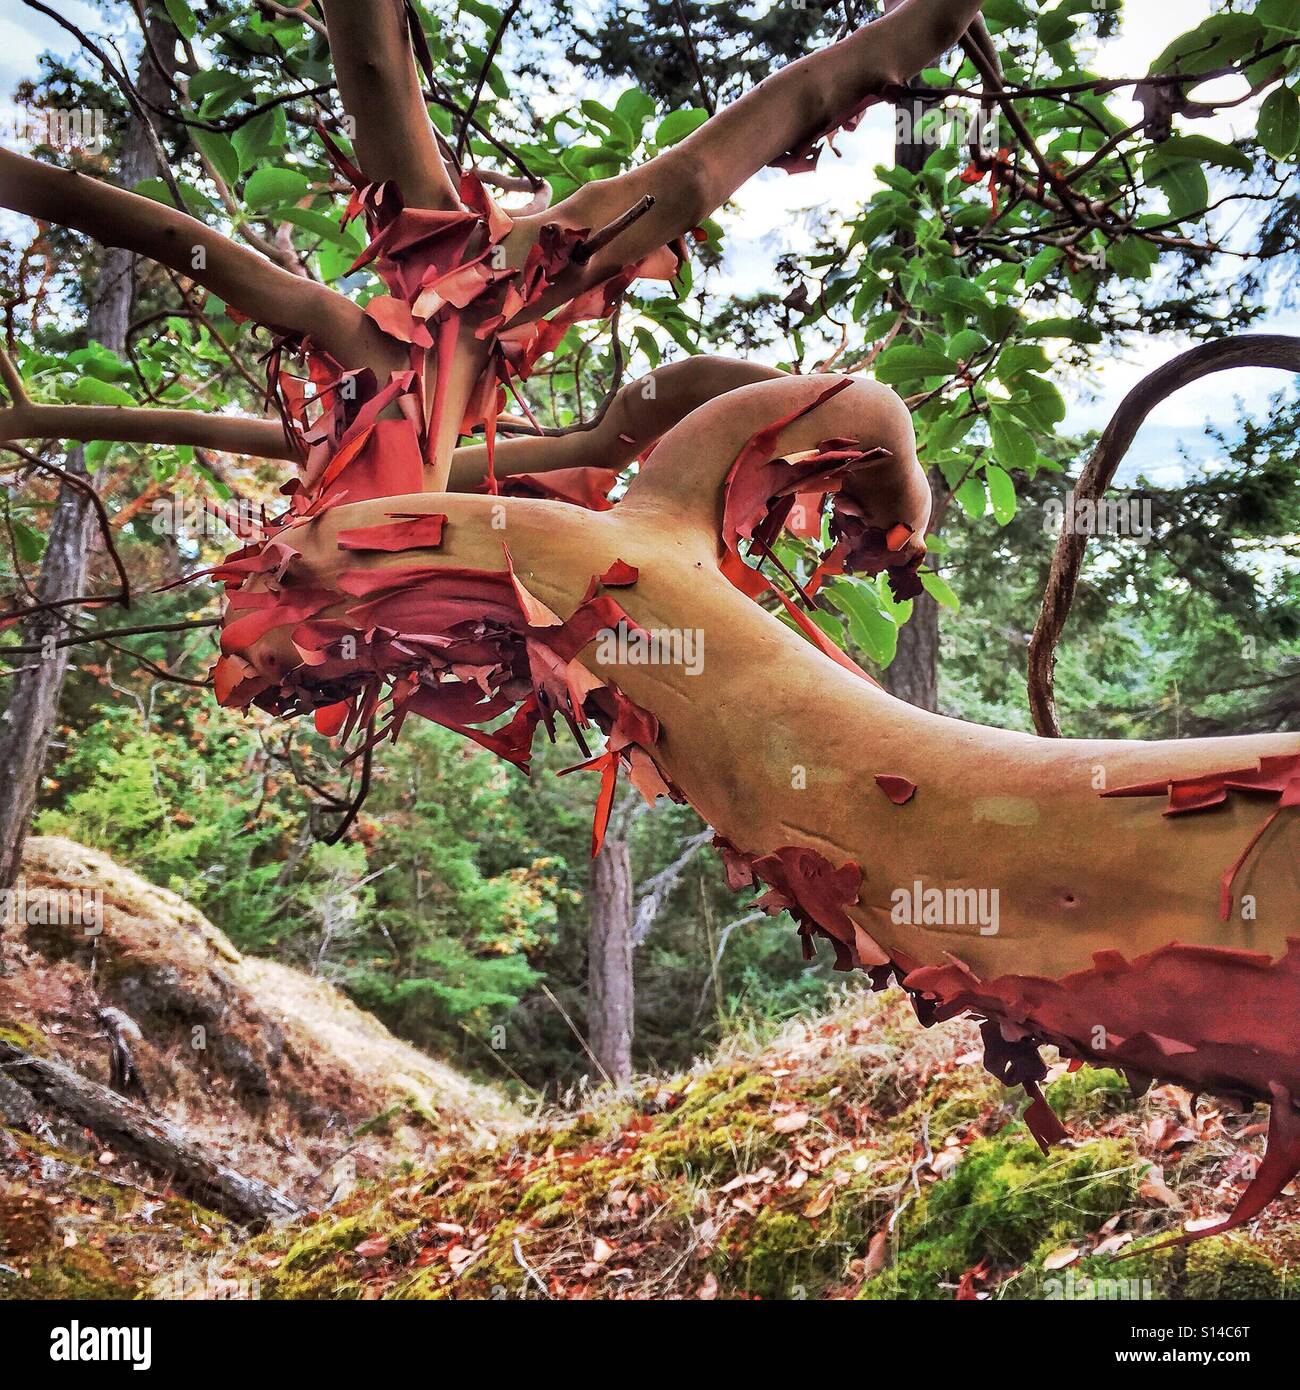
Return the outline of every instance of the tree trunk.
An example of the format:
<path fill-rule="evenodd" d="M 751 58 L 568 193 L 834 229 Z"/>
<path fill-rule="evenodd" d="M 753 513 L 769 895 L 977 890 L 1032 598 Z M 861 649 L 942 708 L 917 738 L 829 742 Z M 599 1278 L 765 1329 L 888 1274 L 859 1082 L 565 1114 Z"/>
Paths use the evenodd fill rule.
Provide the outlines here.
<path fill-rule="evenodd" d="M 207 1206 L 238 1221 L 258 1223 L 298 1215 L 296 1203 L 278 1189 L 218 1163 L 206 1148 L 194 1142 L 184 1131 L 58 1061 L 36 1057 L 0 1039 L 0 1061 L 7 1073 L 40 1103 L 91 1129 L 101 1140 L 151 1165 Z"/>
<path fill-rule="evenodd" d="M 882 675 L 882 682 L 890 693 L 920 708 L 931 711 L 938 711 L 939 607 L 927 591 L 914 599 L 912 616 L 900 630 L 895 658 Z M 899 113 L 900 118 L 896 127 L 895 166 L 913 173 L 920 172 L 929 151 L 924 142 L 915 136 L 919 113 L 933 103 L 910 93 Z M 930 474 L 931 489 L 937 500 L 943 495 L 943 478 L 933 469 Z M 905 250 L 911 244 L 910 237 L 902 241 Z"/>
<path fill-rule="evenodd" d="M 938 604 L 927 592 L 913 600 L 913 615 L 899 631 L 897 651 L 893 662 L 884 670 L 882 678 L 885 688 L 896 697 L 925 710 L 938 712 L 938 664 L 939 642 Z"/>
<path fill-rule="evenodd" d="M 890 693 L 920 708 L 934 712 L 938 711 L 938 677 L 940 644 L 938 603 L 927 591 L 914 598 L 911 619 L 900 628 L 895 659 L 882 674 L 883 684 Z M 939 469 L 930 469 L 929 478 L 935 509 L 939 507 L 947 491 L 943 476 Z"/>
<path fill-rule="evenodd" d="M 616 833 L 612 824 L 600 852 L 592 861 L 589 882 L 588 1006 L 587 1017 L 589 1044 L 596 1059 L 610 1080 L 620 1085 L 631 1079 L 634 1000 L 632 901 L 629 849 L 625 834 Z"/>
<path fill-rule="evenodd" d="M 22 628 L 24 645 L 52 641 L 48 655 L 33 656 L 28 664 L 33 668 L 14 677 L 10 701 L 0 717 L 0 846 L 0 888 L 12 885 L 20 870 L 22 848 L 30 826 L 72 648 L 53 648 L 52 642 L 62 634 L 68 609 L 36 613 Z M 66 484 L 61 485 L 35 590 L 38 603 L 83 593 L 97 520 L 86 494 Z M 129 328 L 133 294 L 134 256 L 122 248 L 108 248 L 103 253 L 88 317 L 89 338 L 121 355 Z M 129 121 L 120 159 L 121 180 L 128 187 L 158 171 L 147 133 L 138 118 Z M 147 52 L 141 56 L 138 85 L 147 103 L 165 101 L 169 91 Z M 161 60 L 174 56 L 175 33 L 169 21 L 151 25 Z M 65 466 L 70 473 L 86 477 L 84 449 L 75 446 L 67 455 Z"/>

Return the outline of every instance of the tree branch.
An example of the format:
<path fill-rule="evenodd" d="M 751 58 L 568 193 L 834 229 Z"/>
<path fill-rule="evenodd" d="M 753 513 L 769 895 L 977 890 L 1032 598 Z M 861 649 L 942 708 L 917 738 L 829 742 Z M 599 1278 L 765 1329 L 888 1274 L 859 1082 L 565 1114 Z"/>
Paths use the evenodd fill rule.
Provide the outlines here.
<path fill-rule="evenodd" d="M 783 68 L 716 115 L 678 144 L 641 167 L 614 178 L 586 184 L 552 210 L 528 222 L 555 221 L 573 227 L 603 227 L 649 194 L 656 198 L 655 207 L 585 265 L 564 275 L 531 312 L 542 313 L 696 227 L 753 175 L 788 152 L 800 150 L 854 116 L 870 100 L 900 86 L 956 42 L 979 11 L 980 0 L 908 0 L 888 14 L 829 47 Z"/>
<path fill-rule="evenodd" d="M 0 410 L 0 440 L 35 439 L 57 439 L 81 442 L 100 441 L 165 445 L 188 445 L 264 458 L 291 459 L 297 458 L 280 421 L 205 413 L 197 411 L 108 406 L 42 405 L 27 403 Z"/>
<path fill-rule="evenodd" d="M 1203 344 L 1179 355 L 1152 372 L 1129 391 L 1107 426 L 1073 488 L 1074 501 L 1098 501 L 1110 485 L 1137 432 L 1151 410 L 1174 392 L 1206 375 L 1239 367 L 1263 367 L 1300 372 L 1300 336 L 1258 334 L 1237 336 Z M 1072 604 L 1088 537 L 1068 526 L 1068 518 L 1056 545 L 1038 619 L 1029 645 L 1028 696 L 1036 730 L 1042 736 L 1061 737 L 1054 696 L 1055 650 Z"/>
<path fill-rule="evenodd" d="M 696 357 L 664 366 L 622 387 L 596 422 L 586 428 L 502 441 L 495 446 L 494 469 L 498 478 L 578 467 L 623 468 L 699 405 L 741 386 L 784 376 L 778 369 L 733 359 Z M 487 451 L 484 445 L 458 448 L 453 455 L 449 486 L 452 491 L 471 491 L 480 486 L 486 474 Z"/>
<path fill-rule="evenodd" d="M 399 344 L 385 336 L 358 306 L 333 290 L 286 271 L 188 215 L 96 179 L 0 149 L 0 205 L 27 216 L 80 231 L 106 246 L 121 247 L 148 257 L 207 287 L 237 310 L 262 324 L 309 336 L 344 366 L 374 366 L 384 374 L 404 361 Z"/>
<path fill-rule="evenodd" d="M 407 10 L 402 0 L 321 0 L 342 105 L 355 122 L 354 147 L 360 169 L 374 182 L 394 180 L 408 206 L 432 209 L 456 208 L 460 202 L 440 156 L 422 94 L 409 36 Z"/>

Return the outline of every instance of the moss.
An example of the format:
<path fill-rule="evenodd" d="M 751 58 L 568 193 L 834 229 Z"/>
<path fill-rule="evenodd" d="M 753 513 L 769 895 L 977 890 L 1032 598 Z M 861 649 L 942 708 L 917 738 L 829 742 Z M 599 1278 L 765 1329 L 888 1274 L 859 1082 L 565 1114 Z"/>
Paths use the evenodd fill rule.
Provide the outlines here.
<path fill-rule="evenodd" d="M 1028 1261 L 1049 1238 L 1054 1241 L 1092 1233 L 1105 1219 L 1132 1202 L 1139 1164 L 1131 1146 L 1115 1141 L 1097 1141 L 1043 1156 L 1018 1124 L 994 1138 L 975 1141 L 949 1178 L 930 1187 L 905 1213 L 899 1227 L 899 1250 L 894 1267 L 864 1285 L 861 1296 L 870 1299 L 920 1299 L 946 1297 L 964 1273 L 982 1263 L 991 1271 L 1013 1268 Z"/>
<path fill-rule="evenodd" d="M 0 1041 L 33 1054 L 41 1056 L 47 1056 L 51 1050 L 47 1037 L 35 1026 L 25 1023 L 12 1021 L 0 1028 Z"/>
<path fill-rule="evenodd" d="M 1066 1073 L 1046 1087 L 1045 1096 L 1055 1112 L 1065 1121 L 1072 1119 L 1099 1119 L 1121 1108 L 1126 1101 L 1131 1100 L 1131 1091 L 1123 1074 L 1109 1069 L 1099 1069 L 1086 1066 L 1076 1071 Z"/>
<path fill-rule="evenodd" d="M 412 1232 L 418 1223 L 409 1220 L 400 1222 L 380 1205 L 371 1204 L 361 1213 L 319 1220 L 300 1234 L 283 1254 L 275 1271 L 264 1283 L 270 1297 L 286 1299 L 307 1299 L 318 1298 L 345 1299 L 359 1297 L 362 1287 L 359 1276 L 363 1268 L 350 1253 L 361 1241 L 375 1234 L 387 1236 L 391 1247 L 400 1255 L 400 1242 Z"/>
<path fill-rule="evenodd" d="M 1284 1273 L 1264 1251 L 1239 1238 L 1217 1237 L 1192 1245 L 1188 1251 L 1181 1291 L 1182 1296 L 1189 1299 L 1228 1301 L 1259 1299 L 1276 1300 L 1296 1293 L 1288 1288 Z"/>
<path fill-rule="evenodd" d="M 932 1143 L 940 1143 L 947 1132 L 959 1126 L 971 1124 L 982 1117 L 991 1106 L 1007 1099 L 1005 1089 L 993 1085 L 987 1074 L 970 1067 L 962 1067 L 933 1077 L 920 1095 L 891 1120 L 890 1130 L 909 1146 L 927 1123 Z"/>
<path fill-rule="evenodd" d="M 51 1250 L 24 1270 L 24 1276 L 0 1278 L 0 1299 L 82 1300 L 122 1300 L 134 1298 L 140 1290 L 130 1271 L 106 1256 L 102 1251 L 88 1245 L 80 1245 L 67 1249 Z"/>

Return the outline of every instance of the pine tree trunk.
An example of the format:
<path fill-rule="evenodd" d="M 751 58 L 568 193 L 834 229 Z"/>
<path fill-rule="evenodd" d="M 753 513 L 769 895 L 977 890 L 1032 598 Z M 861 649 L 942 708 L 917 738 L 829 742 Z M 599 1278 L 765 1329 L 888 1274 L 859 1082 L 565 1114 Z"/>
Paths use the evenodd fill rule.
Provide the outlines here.
<path fill-rule="evenodd" d="M 589 881 L 588 1004 L 587 1015 L 588 1041 L 594 1056 L 610 1080 L 620 1085 L 631 1079 L 634 1000 L 631 873 L 628 841 L 611 826 L 600 852 L 592 861 Z"/>
<path fill-rule="evenodd" d="M 17 876 L 56 719 L 71 648 L 53 649 L 53 641 L 63 633 L 68 610 L 39 611 L 22 628 L 24 646 L 50 641 L 50 653 L 29 657 L 30 669 L 14 677 L 10 700 L 0 720 L 0 887 L 10 886 Z M 38 603 L 84 593 L 96 524 L 94 512 L 84 493 L 64 483 L 59 493 L 35 590 Z M 121 355 L 129 328 L 133 294 L 134 256 L 121 248 L 108 248 L 103 253 L 88 317 L 89 338 Z M 127 188 L 158 171 L 148 135 L 139 119 L 130 120 L 124 139 L 120 164 L 120 178 Z M 162 102 L 168 93 L 163 78 L 146 52 L 141 56 L 138 85 L 147 102 Z M 157 51 L 165 64 L 175 52 L 175 32 L 168 21 L 152 24 Z M 86 477 L 85 451 L 78 446 L 68 452 L 64 466 L 70 473 Z"/>

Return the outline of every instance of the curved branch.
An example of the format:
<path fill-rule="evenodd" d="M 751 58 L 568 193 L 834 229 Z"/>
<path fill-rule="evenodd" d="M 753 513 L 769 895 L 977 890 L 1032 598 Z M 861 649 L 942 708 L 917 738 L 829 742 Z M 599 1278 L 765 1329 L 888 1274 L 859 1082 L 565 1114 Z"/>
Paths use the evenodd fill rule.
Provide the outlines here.
<path fill-rule="evenodd" d="M 360 169 L 374 182 L 395 181 L 407 205 L 437 210 L 458 207 L 459 200 L 438 149 L 416 71 L 408 23 L 408 10 L 402 0 L 323 0 L 322 7 L 328 31 L 332 59 L 343 107 L 355 122 L 354 147 Z"/>
<path fill-rule="evenodd" d="M 981 0 L 910 0 L 828 48 L 786 66 L 709 119 L 686 139 L 641 167 L 614 178 L 586 184 L 549 212 L 529 221 L 553 221 L 575 227 L 602 228 L 650 194 L 656 205 L 585 266 L 569 271 L 532 312 L 544 312 L 693 229 L 761 169 L 793 151 L 801 151 L 852 118 L 871 101 L 900 86 L 955 43 L 978 14 Z"/>
<path fill-rule="evenodd" d="M 886 452 L 876 463 L 845 480 L 842 490 L 859 504 L 866 523 L 887 529 L 902 521 L 913 535 L 897 553 L 901 563 L 924 551 L 924 536 L 932 502 L 928 479 L 917 459 L 911 414 L 903 400 L 891 388 L 864 378 L 825 374 L 783 377 L 742 387 L 724 400 L 715 400 L 694 411 L 659 443 L 616 510 L 625 516 L 634 511 L 653 518 L 657 531 L 667 527 L 716 537 L 719 532 L 726 477 L 739 453 L 754 435 L 786 416 L 813 405 L 833 384 L 852 383 L 814 412 L 793 418 L 771 444 L 771 458 L 815 449 L 821 440 L 844 436 Z"/>
<path fill-rule="evenodd" d="M 148 257 L 206 287 L 240 312 L 262 323 L 310 337 L 345 366 L 373 366 L 385 373 L 405 360 L 398 344 L 383 334 L 358 306 L 333 290 L 286 271 L 188 215 L 112 185 L 5 150 L 0 150 L 0 205 L 27 216 L 83 232 L 105 246 L 121 247 Z"/>
<path fill-rule="evenodd" d="M 623 468 L 698 406 L 747 384 L 785 376 L 778 369 L 735 359 L 695 357 L 663 366 L 621 388 L 597 422 L 588 428 L 544 436 L 525 436 L 497 443 L 493 468 L 498 478 L 580 467 Z M 448 487 L 454 491 L 475 491 L 486 475 L 487 451 L 483 445 L 455 450 Z"/>
<path fill-rule="evenodd" d="M 280 421 L 210 414 L 197 411 L 107 406 L 43 405 L 24 403 L 0 411 L 0 440 L 35 439 L 57 439 L 81 442 L 102 441 L 165 445 L 189 445 L 257 457 L 296 460 L 296 455 Z"/>
<path fill-rule="evenodd" d="M 1259 334 L 1238 336 L 1199 345 L 1157 368 L 1129 391 L 1102 434 L 1073 489 L 1074 500 L 1098 501 L 1105 492 L 1144 420 L 1155 407 L 1174 392 L 1206 375 L 1239 367 L 1261 367 L 1300 372 L 1300 336 Z M 1053 557 L 1040 611 L 1029 646 L 1028 695 L 1036 732 L 1047 737 L 1061 737 L 1054 696 L 1054 653 L 1074 598 L 1087 537 L 1064 524 Z"/>

